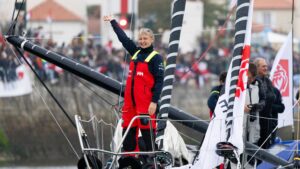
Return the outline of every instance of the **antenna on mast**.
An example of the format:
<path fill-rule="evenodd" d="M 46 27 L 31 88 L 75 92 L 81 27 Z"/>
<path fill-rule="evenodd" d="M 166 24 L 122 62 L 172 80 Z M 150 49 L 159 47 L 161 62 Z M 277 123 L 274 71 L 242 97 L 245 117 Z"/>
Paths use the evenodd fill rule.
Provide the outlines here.
<path fill-rule="evenodd" d="M 291 33 L 292 39 L 291 37 L 292 41 L 291 43 L 292 45 L 292 73 L 294 76 L 294 71 L 293 67 L 294 61 L 294 41 L 293 43 L 294 39 L 294 18 L 295 4 L 294 0 L 292 0 L 292 13 L 291 24 L 292 28 L 290 29 L 292 29 Z M 294 89 L 293 91 L 294 86 L 294 82 L 292 79 L 292 103 L 294 106 Z M 292 127 L 292 137 L 295 141 L 295 128 L 293 124 Z M 294 117 L 294 112 L 293 115 Z"/>

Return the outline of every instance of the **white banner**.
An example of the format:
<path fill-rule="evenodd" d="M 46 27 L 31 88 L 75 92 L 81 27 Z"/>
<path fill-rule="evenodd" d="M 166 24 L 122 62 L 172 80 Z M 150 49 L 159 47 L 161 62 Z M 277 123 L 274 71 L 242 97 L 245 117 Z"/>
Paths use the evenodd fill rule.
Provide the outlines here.
<path fill-rule="evenodd" d="M 0 97 L 10 97 L 19 96 L 31 93 L 32 91 L 32 87 L 29 75 L 29 73 L 24 65 L 21 65 L 15 68 L 10 68 L 8 69 L 0 66 Z"/>
<path fill-rule="evenodd" d="M 293 108 L 292 87 L 293 73 L 292 66 L 293 68 L 292 57 L 292 35 L 290 32 L 283 46 L 280 49 L 275 58 L 270 74 L 270 78 L 274 86 L 281 92 L 283 103 L 285 105 L 285 109 L 283 113 L 279 113 L 278 116 L 278 128 L 293 125 Z"/>

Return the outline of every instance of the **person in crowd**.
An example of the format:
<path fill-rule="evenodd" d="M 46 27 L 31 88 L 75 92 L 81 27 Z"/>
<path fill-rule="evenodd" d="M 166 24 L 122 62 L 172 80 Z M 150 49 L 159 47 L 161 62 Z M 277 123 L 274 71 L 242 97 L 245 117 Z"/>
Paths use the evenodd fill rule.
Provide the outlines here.
<path fill-rule="evenodd" d="M 268 76 L 268 66 L 266 60 L 263 58 L 256 58 L 254 61 L 255 66 L 256 64 L 258 74 L 257 78 L 262 81 L 262 90 L 265 92 L 266 98 L 264 109 L 259 112 L 260 121 L 260 127 L 264 129 L 260 131 L 260 138 L 258 142 L 258 146 L 262 146 L 261 147 L 266 149 L 270 147 L 271 143 L 270 135 L 272 132 L 272 124 L 270 119 L 273 118 L 272 113 L 272 106 L 274 102 L 276 97 L 273 90 L 273 85 L 271 81 Z"/>
<path fill-rule="evenodd" d="M 262 87 L 262 83 L 260 79 L 256 78 L 257 74 L 257 69 L 254 63 L 250 63 L 249 65 L 248 74 L 248 80 L 247 84 L 246 97 L 244 111 L 247 115 L 245 116 L 244 125 L 244 127 L 248 130 L 245 130 L 247 141 L 250 141 L 249 142 L 257 145 L 260 135 L 259 112 L 264 109 L 266 97 L 264 89 Z"/>
<path fill-rule="evenodd" d="M 213 116 L 214 111 L 220 94 L 221 90 L 223 87 L 226 80 L 226 78 L 227 72 L 222 72 L 219 76 L 219 85 L 213 87 L 210 93 L 210 95 L 208 99 L 207 104 L 210 110 L 210 118 L 214 117 Z"/>
<path fill-rule="evenodd" d="M 138 151 L 139 149 L 137 142 L 137 136 L 140 129 L 146 147 L 146 151 L 150 151 L 154 149 L 152 146 L 151 132 L 155 133 L 156 125 L 155 119 L 156 117 L 155 113 L 157 108 L 157 104 L 161 93 L 163 82 L 164 70 L 163 59 L 161 55 L 153 49 L 154 35 L 151 29 L 145 28 L 140 28 L 138 35 L 138 46 L 130 39 L 120 27 L 116 21 L 112 16 L 104 16 L 104 21 L 110 22 L 113 29 L 122 45 L 128 52 L 132 56 L 130 61 L 129 72 L 126 83 L 124 101 L 124 105 L 122 110 L 123 128 L 123 135 L 128 127 L 129 131 L 123 143 L 123 150 L 126 152 Z M 150 116 L 150 122 L 148 118 L 143 118 L 135 121 L 132 126 L 129 126 L 130 121 L 137 115 L 146 115 Z M 152 126 L 153 132 L 150 131 L 150 126 Z"/>
<path fill-rule="evenodd" d="M 272 105 L 272 116 L 273 118 L 271 124 L 272 128 L 272 132 L 275 128 L 275 130 L 272 134 L 271 139 L 271 143 L 272 145 L 275 141 L 275 140 L 277 133 L 278 117 L 278 113 L 283 113 L 285 109 L 285 107 L 283 103 L 282 102 L 282 96 L 279 90 L 275 87 L 273 87 L 273 91 L 275 95 L 275 99 Z"/>

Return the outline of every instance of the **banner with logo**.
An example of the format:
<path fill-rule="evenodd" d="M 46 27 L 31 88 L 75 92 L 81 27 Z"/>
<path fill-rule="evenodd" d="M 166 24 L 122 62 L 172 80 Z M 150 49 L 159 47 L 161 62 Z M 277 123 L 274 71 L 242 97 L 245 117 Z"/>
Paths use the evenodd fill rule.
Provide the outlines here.
<path fill-rule="evenodd" d="M 0 97 L 10 97 L 19 96 L 31 93 L 32 91 L 32 87 L 29 75 L 29 73 L 24 65 L 20 65 L 16 67 L 8 67 L 0 63 Z"/>
<path fill-rule="evenodd" d="M 278 116 L 278 128 L 293 125 L 293 106 L 292 87 L 293 73 L 292 66 L 293 68 L 292 57 L 292 35 L 290 32 L 283 46 L 280 49 L 275 58 L 270 74 L 270 78 L 272 81 L 274 86 L 281 92 L 283 103 L 285 106 L 285 110 L 283 113 L 279 113 Z"/>

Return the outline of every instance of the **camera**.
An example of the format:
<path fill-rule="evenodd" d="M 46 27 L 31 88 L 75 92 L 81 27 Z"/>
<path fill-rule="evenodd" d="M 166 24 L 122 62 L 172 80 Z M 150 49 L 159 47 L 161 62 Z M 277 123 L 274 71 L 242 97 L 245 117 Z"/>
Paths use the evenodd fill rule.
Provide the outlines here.
<path fill-rule="evenodd" d="M 246 106 L 250 109 L 250 114 L 249 112 L 250 116 L 250 122 L 252 122 L 256 120 L 256 109 L 254 105 L 253 104 L 250 104 Z"/>

